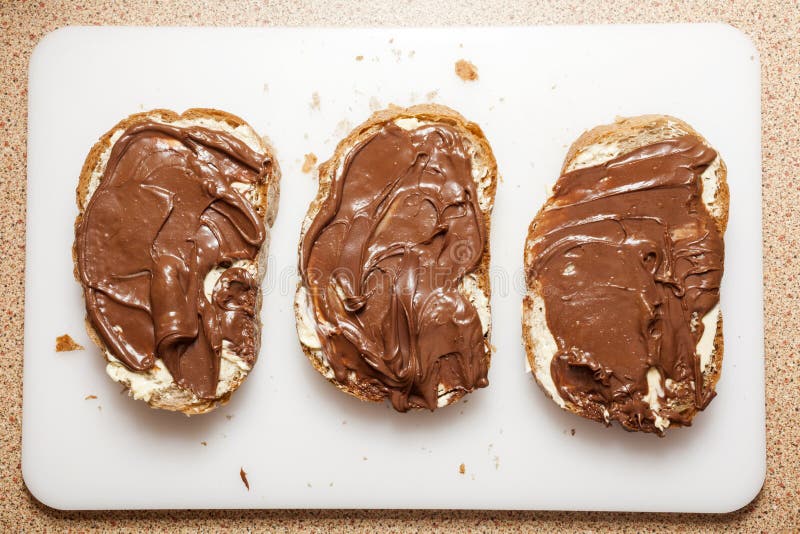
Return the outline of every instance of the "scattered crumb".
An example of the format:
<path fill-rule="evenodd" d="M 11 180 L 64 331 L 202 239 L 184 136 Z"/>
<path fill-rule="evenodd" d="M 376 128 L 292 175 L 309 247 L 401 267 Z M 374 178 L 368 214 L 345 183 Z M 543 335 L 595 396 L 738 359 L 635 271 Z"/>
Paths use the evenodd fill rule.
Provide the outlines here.
<path fill-rule="evenodd" d="M 463 48 L 463 43 L 459 43 L 459 48 Z"/>
<path fill-rule="evenodd" d="M 307 482 L 307 487 L 309 488 L 313 487 L 312 486 L 310 482 Z"/>
<path fill-rule="evenodd" d="M 97 405 L 99 406 L 97 407 L 98 411 L 102 411 L 102 407 L 101 405 Z"/>
<path fill-rule="evenodd" d="M 363 456 L 362 459 L 363 461 L 367 461 L 369 459 L 365 456 Z"/>
<path fill-rule="evenodd" d="M 570 434 L 573 436 L 574 436 L 576 431 L 575 428 L 573 428 L 570 430 Z"/>
<path fill-rule="evenodd" d="M 362 55 L 357 55 L 356 57 L 355 55 L 355 60 L 358 61 L 362 61 L 364 58 L 364 56 Z"/>
<path fill-rule="evenodd" d="M 311 110 L 319 110 L 320 108 L 320 98 L 318 92 L 316 92 L 316 91 L 312 93 L 312 97 L 310 105 Z"/>
<path fill-rule="evenodd" d="M 262 88 L 263 93 L 268 93 L 269 89 L 269 85 L 266 83 L 263 84 L 263 90 Z"/>
<path fill-rule="evenodd" d="M 477 67 L 470 62 L 463 59 L 459 59 L 455 64 L 455 73 L 464 81 L 474 81 L 478 79 L 478 71 Z"/>
<path fill-rule="evenodd" d="M 346 119 L 342 119 L 342 120 L 338 122 L 334 134 L 337 137 L 342 137 L 349 133 L 352 127 L 350 122 Z"/>
<path fill-rule="evenodd" d="M 459 466 L 459 474 L 465 474 L 465 464 L 463 463 L 462 462 Z"/>
<path fill-rule="evenodd" d="M 309 173 L 313 169 L 316 164 L 318 160 L 317 156 L 313 153 L 309 153 L 304 155 L 304 161 L 301 169 L 303 173 Z"/>
<path fill-rule="evenodd" d="M 333 487 L 334 483 L 332 482 L 330 482 L 329 485 L 329 487 Z"/>
<path fill-rule="evenodd" d="M 372 96 L 369 101 L 369 107 L 372 112 L 379 110 L 382 107 L 380 101 L 374 96 Z"/>
<path fill-rule="evenodd" d="M 309 135 L 306 131 L 306 133 L 304 133 L 304 139 L 307 140 L 309 139 Z"/>
<path fill-rule="evenodd" d="M 411 58 L 413 58 L 415 55 L 415 50 L 410 50 L 408 53 L 408 57 Z"/>
<path fill-rule="evenodd" d="M 554 84 L 551 86 L 551 90 L 555 90 L 556 88 L 556 84 Z"/>
<path fill-rule="evenodd" d="M 207 446 L 207 442 L 206 441 L 202 441 L 200 442 L 202 446 Z"/>
<path fill-rule="evenodd" d="M 394 38 L 390 38 L 388 42 L 390 43 L 388 44 L 392 44 L 394 42 Z"/>
<path fill-rule="evenodd" d="M 434 90 L 432 91 L 431 91 L 426 94 L 426 98 L 428 101 L 432 101 L 437 97 L 438 93 L 438 91 Z"/>
<path fill-rule="evenodd" d="M 227 415 L 225 416 L 227 420 L 231 420 L 234 416 L 235 415 Z"/>
<path fill-rule="evenodd" d="M 67 333 L 56 338 L 56 343 L 55 348 L 56 352 L 60 352 L 80 350 L 84 350 L 84 347 L 73 340 Z"/>
<path fill-rule="evenodd" d="M 495 469 L 498 470 L 499 468 L 499 456 L 494 456 L 493 460 L 494 460 Z"/>
<path fill-rule="evenodd" d="M 394 48 L 396 49 L 392 49 L 392 53 L 393 53 L 395 57 L 397 62 L 400 62 L 402 55 L 402 50 L 398 49 Z"/>
<path fill-rule="evenodd" d="M 475 474 L 471 474 L 471 480 L 475 480 L 476 479 Z"/>
<path fill-rule="evenodd" d="M 97 396 L 95 395 L 87 395 L 85 398 L 85 400 L 90 400 L 97 399 Z"/>
<path fill-rule="evenodd" d="M 342 423 L 342 425 L 347 425 L 347 421 L 345 420 L 343 420 Z"/>
<path fill-rule="evenodd" d="M 244 468 L 240 468 L 240 476 L 242 481 L 246 487 L 248 491 L 250 490 L 250 486 L 247 477 L 247 473 L 242 469 Z"/>

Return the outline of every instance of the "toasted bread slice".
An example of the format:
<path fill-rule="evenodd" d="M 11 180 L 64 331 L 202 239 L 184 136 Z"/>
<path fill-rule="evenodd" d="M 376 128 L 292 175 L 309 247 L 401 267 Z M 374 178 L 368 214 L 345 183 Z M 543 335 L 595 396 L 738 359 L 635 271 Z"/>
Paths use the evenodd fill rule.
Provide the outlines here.
<path fill-rule="evenodd" d="M 227 270 L 235 266 L 243 267 L 251 273 L 257 282 L 254 319 L 255 353 L 257 357 L 260 341 L 261 322 L 259 318 L 262 299 L 260 284 L 265 275 L 270 229 L 275 219 L 278 207 L 280 170 L 272 148 L 241 118 L 219 110 L 195 108 L 180 114 L 167 110 L 158 109 L 132 115 L 121 121 L 99 139 L 89 152 L 82 169 L 77 187 L 76 198 L 79 213 L 75 223 L 76 233 L 81 223 L 90 200 L 103 179 L 113 146 L 128 128 L 144 122 L 153 122 L 183 127 L 197 126 L 231 135 L 259 154 L 269 158 L 270 164 L 260 180 L 243 192 L 243 196 L 253 207 L 265 224 L 265 239 L 254 261 L 239 260 L 232 265 L 215 267 L 209 275 L 220 276 Z M 106 372 L 114 380 L 124 385 L 133 398 L 143 400 L 151 407 L 180 412 L 189 415 L 206 413 L 227 402 L 232 394 L 242 383 L 251 370 L 251 365 L 245 361 L 228 345 L 223 344 L 220 357 L 218 382 L 214 398 L 202 398 L 178 384 L 157 355 L 154 366 L 147 371 L 137 372 L 126 367 L 105 344 L 87 315 L 86 326 L 90 338 L 101 350 L 107 361 Z M 77 240 L 73 246 L 74 273 L 76 280 L 80 281 Z"/>
<path fill-rule="evenodd" d="M 477 268 L 465 274 L 458 283 L 458 291 L 476 310 L 481 324 L 483 336 L 483 365 L 488 369 L 491 357 L 490 333 L 491 329 L 489 269 L 490 256 L 488 236 L 498 177 L 496 162 L 492 151 L 480 127 L 443 105 L 430 104 L 403 108 L 393 106 L 375 113 L 365 122 L 357 127 L 339 143 L 332 158 L 319 166 L 319 192 L 311 204 L 303 223 L 299 246 L 301 261 L 303 244 L 306 234 L 330 193 L 332 182 L 353 149 L 373 136 L 386 125 L 392 123 L 407 131 L 429 124 L 441 124 L 456 129 L 470 155 L 472 177 L 483 217 L 486 240 Z M 386 389 L 372 380 L 365 380 L 352 371 L 342 380 L 337 379 L 325 353 L 318 331 L 317 317 L 313 300 L 301 277 L 295 297 L 295 312 L 297 329 L 302 349 L 315 369 L 341 390 L 364 401 L 380 402 L 390 397 Z M 442 379 L 436 390 L 436 407 L 443 407 L 453 403 L 471 391 Z M 408 408 L 434 408 L 413 402 Z"/>
<path fill-rule="evenodd" d="M 525 262 L 527 292 L 523 302 L 523 340 L 529 366 L 538 384 L 549 397 L 564 409 L 587 418 L 610 424 L 610 414 L 602 403 L 590 402 L 579 405 L 561 396 L 551 374 L 551 365 L 558 350 L 556 342 L 547 322 L 543 287 L 535 277 L 530 275 L 536 256 L 533 246 L 537 238 L 537 225 L 553 201 L 551 196 L 529 226 L 525 248 Z M 599 165 L 643 147 L 687 135 L 695 135 L 705 146 L 712 146 L 688 124 L 676 118 L 662 115 L 646 115 L 632 118 L 618 118 L 614 124 L 599 126 L 586 132 L 577 139 L 569 149 L 562 167 L 562 175 L 575 170 Z M 696 347 L 703 381 L 703 389 L 712 393 L 720 376 L 723 355 L 722 316 L 718 304 L 701 319 L 705 330 Z M 720 235 L 724 234 L 728 218 L 729 196 L 726 167 L 718 153 L 717 156 L 700 177 L 702 185 L 702 202 L 713 219 Z M 698 410 L 698 406 L 681 403 L 681 406 L 665 404 L 652 411 L 656 423 L 635 424 L 619 421 L 626 430 L 651 432 L 662 435 L 667 427 L 688 426 Z M 670 420 L 667 413 L 680 413 L 680 421 Z"/>

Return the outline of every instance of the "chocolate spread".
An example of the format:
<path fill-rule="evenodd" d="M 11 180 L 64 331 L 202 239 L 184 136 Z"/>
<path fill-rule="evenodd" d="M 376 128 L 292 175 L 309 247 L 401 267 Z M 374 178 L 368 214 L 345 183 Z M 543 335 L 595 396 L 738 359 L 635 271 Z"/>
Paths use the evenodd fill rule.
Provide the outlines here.
<path fill-rule="evenodd" d="M 674 423 L 688 425 L 694 408 L 703 409 L 716 394 L 704 384 L 696 347 L 703 333 L 702 318 L 718 303 L 724 256 L 722 235 L 702 201 L 701 175 L 718 155 L 694 136 L 687 135 L 641 148 L 597 166 L 575 170 L 561 176 L 539 217 L 532 238 L 534 260 L 527 274 L 529 287 L 535 286 L 544 299 L 547 324 L 558 346 L 551 364 L 552 378 L 561 397 L 583 408 L 589 417 L 616 419 L 627 429 L 661 432 L 647 399 L 659 393 L 658 389 L 648 395 L 647 373 L 656 368 L 663 396 L 659 395 L 660 416 Z"/>
<path fill-rule="evenodd" d="M 405 411 L 413 407 L 436 409 L 440 383 L 449 391 L 487 387 L 488 356 L 481 323 L 475 307 L 458 290 L 463 277 L 479 267 L 489 237 L 472 175 L 471 160 L 458 131 L 445 124 L 428 124 L 409 131 L 389 123 L 352 149 L 330 183 L 330 189 L 302 242 L 300 265 L 302 282 L 309 292 L 324 356 L 338 381 L 345 384 L 351 376 L 374 397 L 388 397 L 396 410 Z"/>
<path fill-rule="evenodd" d="M 182 127 L 146 121 L 129 127 L 114 145 L 100 183 L 90 199 L 76 231 L 77 266 L 84 293 L 89 320 L 113 356 L 132 371 L 147 371 L 159 357 L 178 384 L 202 398 L 215 398 L 223 340 L 251 366 L 255 361 L 258 334 L 254 316 L 258 282 L 245 267 L 230 267 L 235 260 L 255 260 L 266 235 L 263 219 L 239 189 L 263 184 L 272 162 L 232 135 L 195 126 Z M 205 296 L 204 283 L 209 272 L 217 266 L 228 267 L 214 284 L 210 299 Z"/>

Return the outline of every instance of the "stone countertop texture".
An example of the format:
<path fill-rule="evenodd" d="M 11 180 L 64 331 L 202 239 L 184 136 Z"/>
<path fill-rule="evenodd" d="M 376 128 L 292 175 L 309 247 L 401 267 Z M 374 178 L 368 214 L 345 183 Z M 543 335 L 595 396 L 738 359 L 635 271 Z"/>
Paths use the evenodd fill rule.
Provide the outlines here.
<path fill-rule="evenodd" d="M 312 3 L 284 0 L 272 2 L 240 1 L 224 3 L 206 0 L 121 2 L 104 0 L 50 2 L 1 0 L 0 5 L 0 221 L 0 366 L 0 528 L 4 531 L 87 531 L 102 530 L 213 531 L 243 529 L 278 531 L 306 530 L 359 532 L 410 531 L 554 531 L 687 532 L 729 530 L 752 532 L 797 531 L 800 527 L 800 320 L 800 263 L 797 259 L 800 236 L 800 1 L 624 1 L 616 3 L 569 1 L 415 1 L 390 2 L 326 1 Z M 30 52 L 44 34 L 66 25 L 191 25 L 304 26 L 524 25 L 617 23 L 711 22 L 727 22 L 751 36 L 760 52 L 762 73 L 763 205 L 767 427 L 767 478 L 761 494 L 744 509 L 728 515 L 446 511 L 231 511 L 61 512 L 38 503 L 25 488 L 20 468 L 24 284 L 21 274 L 25 258 L 27 75 Z"/>

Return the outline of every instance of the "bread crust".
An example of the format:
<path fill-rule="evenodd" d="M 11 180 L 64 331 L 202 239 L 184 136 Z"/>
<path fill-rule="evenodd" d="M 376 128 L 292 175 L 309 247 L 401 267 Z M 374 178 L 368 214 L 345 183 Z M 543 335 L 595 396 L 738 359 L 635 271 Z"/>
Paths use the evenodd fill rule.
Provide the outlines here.
<path fill-rule="evenodd" d="M 88 153 L 81 170 L 76 191 L 76 203 L 79 211 L 74 224 L 76 232 L 83 219 L 85 207 L 88 202 L 91 178 L 95 170 L 99 170 L 101 182 L 107 161 L 103 162 L 103 154 L 113 145 L 112 138 L 116 132 L 123 132 L 133 125 L 153 120 L 165 123 L 187 120 L 211 119 L 228 125 L 233 128 L 245 127 L 259 143 L 258 150 L 272 160 L 271 171 L 266 176 L 264 182 L 256 185 L 258 203 L 254 205 L 256 212 L 264 218 L 267 238 L 255 260 L 258 285 L 255 310 L 255 318 L 257 337 L 255 341 L 255 354 L 259 352 L 261 327 L 260 312 L 263 298 L 260 286 L 266 273 L 266 258 L 268 250 L 270 230 L 277 215 L 281 172 L 273 149 L 265 139 L 259 136 L 249 124 L 238 116 L 219 110 L 207 108 L 191 108 L 181 114 L 165 109 L 156 109 L 131 115 L 122 120 L 100 137 Z M 177 404 L 172 396 L 156 394 L 144 400 L 150 407 L 194 415 L 206 413 L 228 402 L 232 394 L 243 382 L 252 368 L 232 380 L 228 391 L 213 399 L 201 399 L 181 388 L 173 380 L 169 391 L 185 393 Z M 108 349 L 86 315 L 84 323 L 90 339 L 99 347 L 108 364 L 112 363 Z M 81 283 L 77 261 L 77 242 L 74 240 L 72 250 L 73 272 L 76 282 Z M 127 389 L 131 383 L 120 380 Z M 164 365 L 158 357 L 155 365 Z"/>
<path fill-rule="evenodd" d="M 440 104 L 422 104 L 406 108 L 390 105 L 387 109 L 376 111 L 364 122 L 353 129 L 349 135 L 339 142 L 333 156 L 319 166 L 319 187 L 316 197 L 311 203 L 304 219 L 298 247 L 298 258 L 301 257 L 302 244 L 307 230 L 330 192 L 330 185 L 339 165 L 351 149 L 372 135 L 385 124 L 401 119 L 416 119 L 423 122 L 444 123 L 454 127 L 476 148 L 471 162 L 480 161 L 486 169 L 486 175 L 480 182 L 488 182 L 481 195 L 486 201 L 486 207 L 481 203 L 487 239 L 479 266 L 472 274 L 487 300 L 487 311 L 490 317 L 489 299 L 491 295 L 489 277 L 490 253 L 489 241 L 491 216 L 498 179 L 497 166 L 493 152 L 480 127 L 452 109 Z M 303 285 L 299 279 L 294 307 L 301 348 L 315 369 L 340 390 L 363 401 L 382 402 L 386 397 L 378 386 L 349 377 L 346 382 L 337 381 L 322 361 L 321 350 L 310 347 L 302 342 L 299 329 L 302 321 L 299 298 Z M 466 395 L 467 391 L 444 384 L 444 392 L 439 395 L 440 401 L 446 394 L 446 406 L 454 403 Z M 491 328 L 490 323 L 484 337 L 486 365 L 489 369 L 493 347 L 490 342 Z M 415 409 L 423 409 L 423 406 L 411 405 Z"/>
<path fill-rule="evenodd" d="M 707 146 L 712 147 L 710 143 L 685 121 L 666 115 L 650 114 L 627 118 L 617 118 L 614 123 L 598 126 L 583 133 L 569 148 L 562 165 L 561 174 L 571 170 L 582 150 L 593 145 L 615 143 L 621 146 L 620 155 L 644 146 L 681 135 L 690 134 L 695 136 Z M 522 328 L 524 345 L 528 362 L 536 382 L 549 398 L 567 410 L 580 416 L 611 425 L 602 412 L 591 405 L 584 409 L 565 399 L 555 399 L 536 372 L 536 355 L 532 341 L 533 337 L 530 318 L 534 304 L 533 293 L 541 297 L 542 291 L 537 281 L 526 281 L 528 286 L 523 302 Z M 708 212 L 714 219 L 720 234 L 724 235 L 729 215 L 729 188 L 727 182 L 727 167 L 718 153 L 720 164 L 717 173 L 717 188 L 711 204 L 714 208 Z M 724 350 L 723 331 L 723 318 L 720 310 L 717 323 L 710 363 L 703 372 L 704 387 L 713 391 L 720 377 Z M 550 197 L 531 222 L 527 233 L 524 260 L 526 273 L 534 261 L 531 245 L 535 229 L 549 202 Z M 690 423 L 684 425 L 672 420 L 669 428 L 689 426 L 699 410 L 693 405 L 683 413 Z M 664 435 L 656 430 L 644 429 L 622 426 L 627 430 L 653 432 Z"/>

